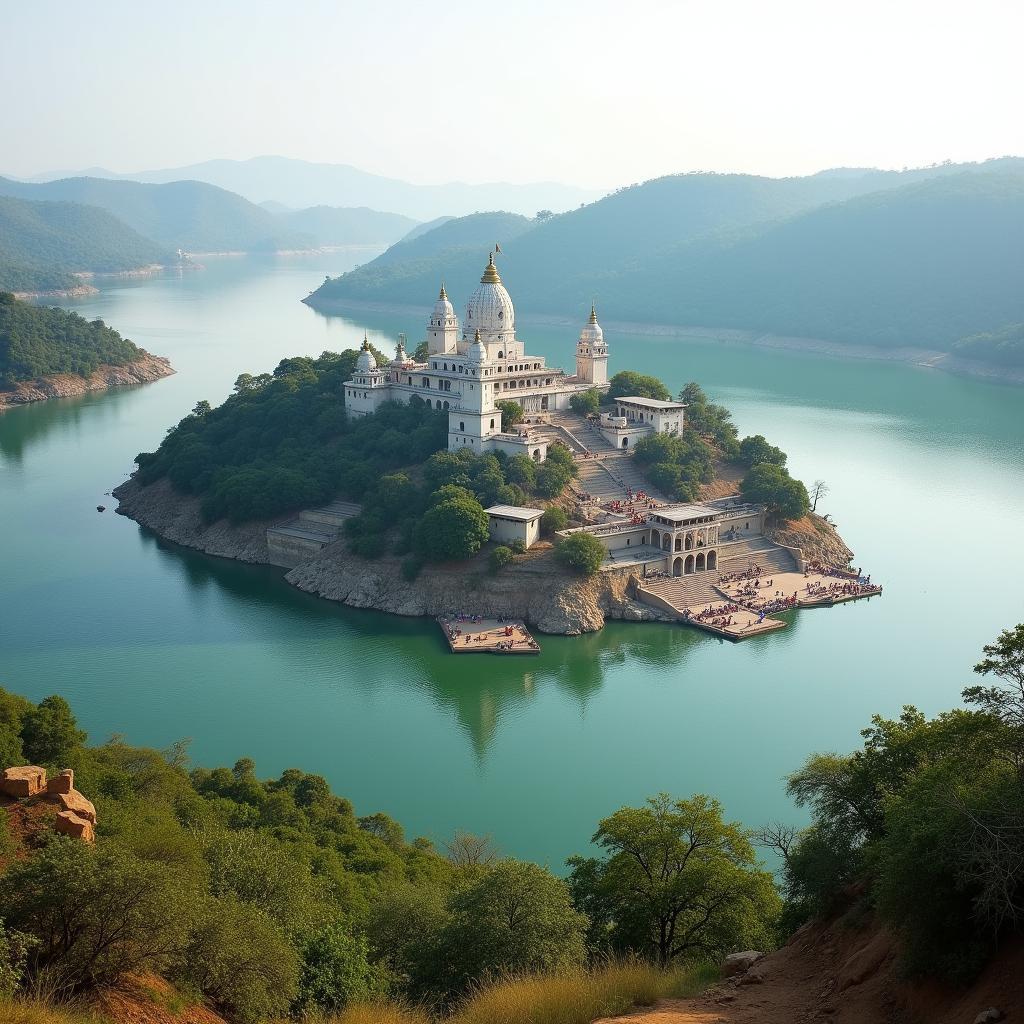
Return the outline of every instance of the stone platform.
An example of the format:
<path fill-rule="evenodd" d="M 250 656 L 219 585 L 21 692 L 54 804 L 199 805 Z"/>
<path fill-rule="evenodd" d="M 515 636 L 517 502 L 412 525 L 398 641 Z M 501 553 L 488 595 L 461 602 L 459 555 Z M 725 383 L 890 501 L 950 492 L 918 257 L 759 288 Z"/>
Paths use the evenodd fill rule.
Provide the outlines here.
<path fill-rule="evenodd" d="M 529 632 L 523 622 L 518 620 L 499 621 L 485 617 L 475 621 L 439 617 L 438 621 L 442 628 L 447 642 L 452 653 L 483 653 L 505 655 L 535 655 L 540 653 L 539 645 Z"/>

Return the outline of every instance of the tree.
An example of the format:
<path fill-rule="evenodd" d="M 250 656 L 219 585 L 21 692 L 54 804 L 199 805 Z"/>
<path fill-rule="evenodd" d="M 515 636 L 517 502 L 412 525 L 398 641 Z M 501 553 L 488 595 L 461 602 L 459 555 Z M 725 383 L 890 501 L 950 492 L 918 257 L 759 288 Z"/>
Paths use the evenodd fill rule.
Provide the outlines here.
<path fill-rule="evenodd" d="M 504 471 L 507 481 L 527 491 L 532 490 L 536 482 L 536 464 L 528 455 L 518 454 L 508 459 Z"/>
<path fill-rule="evenodd" d="M 544 512 L 541 518 L 541 529 L 543 533 L 549 535 L 566 528 L 569 522 L 569 518 L 566 512 L 561 508 L 557 506 L 549 506 Z"/>
<path fill-rule="evenodd" d="M 662 793 L 639 808 L 625 807 L 600 822 L 592 841 L 605 852 L 599 858 L 570 858 L 570 882 L 577 907 L 591 916 L 593 934 L 614 951 L 650 954 L 665 968 L 675 960 L 717 957 L 732 950 L 769 941 L 781 905 L 769 874 L 759 867 L 748 833 L 737 824 L 723 821 L 720 803 L 700 794 L 686 800 L 674 800 Z"/>
<path fill-rule="evenodd" d="M 502 545 L 497 545 L 491 552 L 489 558 L 489 564 L 492 573 L 496 574 L 507 565 L 514 561 L 514 554 L 510 547 Z"/>
<path fill-rule="evenodd" d="M 35 938 L 27 963 L 29 974 L 37 979 L 43 973 L 56 991 L 74 992 L 86 987 L 113 982 L 128 973 L 165 970 L 183 950 L 194 921 L 195 896 L 188 883 L 164 864 L 144 861 L 115 844 L 90 845 L 64 837 L 53 837 L 31 859 L 13 862 L 0 880 L 0 899 L 6 924 Z"/>
<path fill-rule="evenodd" d="M 496 406 L 502 413 L 502 425 L 503 429 L 507 430 L 522 422 L 524 415 L 524 410 L 522 405 L 516 401 L 512 400 L 497 401 Z"/>
<path fill-rule="evenodd" d="M 476 499 L 453 498 L 434 504 L 422 517 L 417 533 L 418 550 L 427 560 L 436 561 L 460 560 L 469 558 L 478 552 L 489 537 L 489 526 L 487 514 Z"/>
<path fill-rule="evenodd" d="M 426 362 L 429 356 L 429 343 L 425 340 L 419 343 L 412 354 L 412 357 L 415 362 L 420 363 Z"/>
<path fill-rule="evenodd" d="M 590 415 L 597 413 L 600 403 L 601 393 L 596 387 L 582 392 L 577 392 L 571 395 L 569 401 L 570 408 L 578 414 L 583 416 Z"/>
<path fill-rule="evenodd" d="M 787 454 L 780 449 L 769 444 L 763 435 L 746 436 L 739 444 L 738 461 L 743 465 L 749 468 L 762 464 L 769 464 L 784 467 L 787 461 Z"/>
<path fill-rule="evenodd" d="M 498 860 L 499 854 L 490 835 L 479 836 L 459 830 L 445 846 L 447 859 L 457 867 L 465 869 L 489 868 Z"/>
<path fill-rule="evenodd" d="M 22 724 L 22 738 L 25 757 L 31 762 L 48 766 L 64 767 L 73 762 L 86 737 L 86 733 L 77 728 L 77 722 L 67 701 L 57 694 L 46 698 L 35 707 L 25 713 Z"/>
<path fill-rule="evenodd" d="M 605 549 L 598 539 L 590 534 L 582 531 L 573 533 L 559 541 L 555 551 L 557 557 L 564 566 L 583 575 L 592 575 L 598 571 L 605 558 Z"/>
<path fill-rule="evenodd" d="M 826 482 L 822 479 L 817 479 L 810 490 L 809 495 L 811 502 L 811 511 L 816 513 L 818 502 L 828 494 L 830 489 Z"/>
<path fill-rule="evenodd" d="M 611 378 L 610 385 L 607 395 L 611 399 L 627 396 L 644 397 L 668 402 L 671 398 L 671 394 L 662 382 L 656 377 L 641 374 L 637 372 L 627 370 L 618 372 Z"/>
<path fill-rule="evenodd" d="M 782 467 L 768 463 L 753 466 L 740 483 L 740 492 L 745 500 L 766 505 L 770 516 L 784 520 L 798 519 L 807 513 L 810 503 L 806 488 L 801 481 L 795 479 Z"/>
<path fill-rule="evenodd" d="M 303 946 L 297 997 L 292 1006 L 293 1013 L 304 1017 L 313 1013 L 326 1014 L 340 1012 L 350 1001 L 367 1000 L 385 993 L 388 987 L 387 973 L 380 965 L 372 965 L 369 960 L 369 947 L 365 936 L 353 934 L 336 923 L 314 936 Z"/>
<path fill-rule="evenodd" d="M 587 918 L 573 907 L 569 890 L 565 883 L 538 865 L 505 859 L 497 863 L 464 889 L 455 893 L 448 904 L 452 919 L 444 933 L 442 944 L 453 967 L 455 990 L 463 989 L 474 981 L 501 973 L 521 973 L 564 970 L 580 966 L 585 959 Z"/>

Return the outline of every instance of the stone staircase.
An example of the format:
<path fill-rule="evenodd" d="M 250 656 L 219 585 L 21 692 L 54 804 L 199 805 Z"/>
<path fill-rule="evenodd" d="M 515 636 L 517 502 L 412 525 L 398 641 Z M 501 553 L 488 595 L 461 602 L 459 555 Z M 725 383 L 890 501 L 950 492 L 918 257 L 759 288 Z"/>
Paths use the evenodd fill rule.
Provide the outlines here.
<path fill-rule="evenodd" d="M 765 571 L 792 572 L 797 570 L 796 561 L 791 553 L 765 537 L 752 538 L 720 545 L 718 551 L 718 569 L 715 576 L 743 571 L 755 564 L 760 565 Z"/>
<path fill-rule="evenodd" d="M 687 607 L 711 603 L 722 599 L 714 584 L 718 577 L 717 571 L 670 578 L 662 577 L 652 579 L 637 579 L 637 596 L 642 600 L 645 592 L 660 598 L 681 614 Z"/>
<path fill-rule="evenodd" d="M 271 564 L 291 568 L 314 556 L 323 548 L 337 539 L 345 520 L 359 514 L 362 507 L 354 503 L 339 500 L 322 507 L 301 511 L 296 518 L 267 529 L 268 558 Z"/>

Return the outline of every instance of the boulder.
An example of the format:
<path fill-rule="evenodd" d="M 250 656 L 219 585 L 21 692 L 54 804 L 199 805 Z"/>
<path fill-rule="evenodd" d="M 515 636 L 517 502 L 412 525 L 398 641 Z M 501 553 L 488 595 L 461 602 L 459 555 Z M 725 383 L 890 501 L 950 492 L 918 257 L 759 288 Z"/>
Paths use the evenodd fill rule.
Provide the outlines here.
<path fill-rule="evenodd" d="M 71 837 L 80 839 L 88 843 L 94 842 L 95 838 L 93 823 L 89 820 L 80 816 L 69 810 L 63 810 L 57 814 L 54 828 L 57 832 Z"/>
<path fill-rule="evenodd" d="M 1000 1010 L 996 1008 L 989 1008 L 980 1012 L 974 1020 L 974 1024 L 997 1024 L 1005 1019 L 1005 1014 Z"/>
<path fill-rule="evenodd" d="M 74 791 L 74 773 L 72 769 L 64 769 L 59 775 L 49 779 L 46 785 L 47 795 L 68 794 Z"/>
<path fill-rule="evenodd" d="M 77 790 L 72 789 L 69 793 L 55 793 L 56 799 L 63 811 L 70 811 L 79 817 L 87 820 L 94 825 L 96 821 L 96 813 L 94 805 Z"/>
<path fill-rule="evenodd" d="M 740 952 L 729 954 L 721 964 L 720 971 L 722 977 L 730 977 L 748 971 L 751 966 L 764 957 L 764 952 L 748 950 Z"/>
<path fill-rule="evenodd" d="M 17 798 L 22 798 L 34 796 L 44 791 L 47 784 L 46 769 L 36 766 L 7 767 L 0 781 L 0 789 L 6 795 Z"/>

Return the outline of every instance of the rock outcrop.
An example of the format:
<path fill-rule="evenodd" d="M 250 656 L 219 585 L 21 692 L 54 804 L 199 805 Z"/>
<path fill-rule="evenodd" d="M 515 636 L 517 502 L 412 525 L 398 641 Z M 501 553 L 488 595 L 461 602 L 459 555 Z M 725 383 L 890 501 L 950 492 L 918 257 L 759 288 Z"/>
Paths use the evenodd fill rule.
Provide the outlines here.
<path fill-rule="evenodd" d="M 484 558 L 453 566 L 427 566 L 413 582 L 403 578 L 400 559 L 388 556 L 372 562 L 350 554 L 343 540 L 327 546 L 314 557 L 287 572 L 284 580 L 301 590 L 351 606 L 410 616 L 434 616 L 460 611 L 525 620 L 542 633 L 572 635 L 599 630 L 608 618 L 635 621 L 674 621 L 674 617 L 636 601 L 631 595 L 631 573 L 626 569 L 585 579 L 567 572 L 555 560 L 550 546 L 537 546 L 497 575 L 490 575 Z M 144 488 L 133 478 L 112 491 L 119 502 L 118 511 L 168 540 L 209 554 L 254 563 L 267 563 L 266 528 L 282 520 L 253 522 L 234 526 L 225 521 L 203 524 L 199 499 L 178 494 L 165 479 Z"/>
<path fill-rule="evenodd" d="M 0 777 L 0 792 L 16 801 L 37 799 L 60 806 L 52 826 L 56 831 L 91 843 L 95 840 L 96 810 L 92 802 L 74 788 L 74 775 L 72 769 L 65 769 L 58 776 L 48 780 L 46 770 L 38 766 L 18 766 L 5 769 Z"/>
<path fill-rule="evenodd" d="M 104 390 L 112 387 L 148 383 L 170 375 L 175 372 L 166 358 L 152 355 L 143 351 L 140 359 L 122 366 L 105 365 L 100 367 L 87 378 L 73 374 L 60 374 L 28 381 L 19 382 L 12 390 L 0 391 L 0 408 L 55 398 L 80 396 L 89 392 Z"/>
<path fill-rule="evenodd" d="M 800 549 L 808 562 L 817 561 L 835 568 L 844 568 L 848 566 L 854 554 L 843 541 L 835 527 L 817 514 L 809 513 L 801 519 L 768 528 L 765 535 L 778 544 Z"/>

